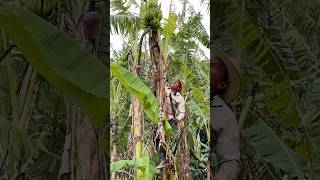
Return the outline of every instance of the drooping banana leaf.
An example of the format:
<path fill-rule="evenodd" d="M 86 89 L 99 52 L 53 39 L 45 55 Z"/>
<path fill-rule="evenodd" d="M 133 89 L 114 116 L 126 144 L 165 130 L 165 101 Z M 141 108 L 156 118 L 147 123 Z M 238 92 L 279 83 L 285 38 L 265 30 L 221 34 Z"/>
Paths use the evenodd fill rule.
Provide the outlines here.
<path fill-rule="evenodd" d="M 287 146 L 270 127 L 261 120 L 257 125 L 251 127 L 246 129 L 241 132 L 249 143 L 252 145 L 255 150 L 263 160 L 269 162 L 276 167 L 281 169 L 288 173 L 301 178 L 303 177 L 305 171 L 304 171 L 307 166 L 307 161 L 301 156 L 296 152 Z"/>
<path fill-rule="evenodd" d="M 196 102 L 192 100 L 190 100 L 186 102 L 186 105 L 190 111 L 192 113 L 196 114 L 196 115 L 201 117 L 204 118 L 205 116 L 202 110 Z"/>
<path fill-rule="evenodd" d="M 5 97 L 8 93 L 9 95 L 9 90 L 4 86 L 1 84 L 0 85 L 0 98 L 3 97 Z"/>
<path fill-rule="evenodd" d="M 268 29 L 259 25 L 256 21 L 261 20 L 260 13 L 264 12 L 251 8 L 240 8 L 234 3 L 230 1 L 220 1 L 216 4 L 217 10 L 213 13 L 216 20 L 213 24 L 213 26 L 222 28 L 214 28 L 213 36 L 216 43 L 223 40 L 223 38 L 230 32 L 231 37 L 237 48 L 243 49 L 242 54 L 244 55 L 248 55 L 247 62 L 263 70 L 263 79 L 269 83 L 262 86 L 262 88 L 265 93 L 269 93 L 275 90 L 274 93 L 268 95 L 275 97 L 272 99 L 264 96 L 266 107 L 265 111 L 278 112 L 281 126 L 285 128 L 289 128 L 295 126 L 301 121 L 301 117 L 299 115 L 294 93 L 290 83 L 293 80 L 299 79 L 300 71 L 294 57 L 294 55 L 286 39 L 285 33 L 282 30 L 281 26 L 275 23 L 268 25 Z M 274 88 L 274 84 L 281 86 L 281 89 Z M 282 106 L 274 106 L 280 102 Z M 274 17 L 269 18 L 273 20 L 278 20 Z M 222 19 L 225 15 L 226 19 L 222 20 Z M 240 63 L 240 55 L 238 58 Z"/>
<path fill-rule="evenodd" d="M 117 79 L 121 84 L 121 85 L 125 87 L 128 92 L 136 96 L 139 100 L 141 102 L 142 108 L 149 118 L 156 124 L 158 123 L 158 110 L 159 106 L 158 102 L 156 98 L 150 89 L 136 76 L 134 74 L 118 64 L 112 63 L 110 66 L 111 72 Z"/>
<path fill-rule="evenodd" d="M 314 140 L 317 144 L 320 144 L 320 113 L 318 113 L 313 117 L 312 117 L 310 125 L 310 135 Z"/>
<path fill-rule="evenodd" d="M 111 72 L 125 88 L 128 92 L 136 96 L 139 100 L 142 105 L 143 110 L 152 121 L 155 124 L 159 123 L 158 122 L 159 103 L 157 99 L 152 92 L 149 87 L 148 87 L 136 76 L 134 74 L 118 64 L 112 63 L 110 66 Z M 168 134 L 172 134 L 173 132 L 172 128 L 167 120 L 165 120 L 164 123 L 164 128 L 166 133 Z"/>
<path fill-rule="evenodd" d="M 317 109 L 319 109 L 320 101 L 320 79 L 318 78 L 314 80 L 309 86 L 307 90 L 307 97 L 309 98 L 310 102 L 314 104 L 314 108 Z"/>
<path fill-rule="evenodd" d="M 107 72 L 107 68 L 95 57 L 78 43 L 43 19 L 21 7 L 10 5 L 0 2 L 0 27 L 4 29 L 10 39 L 20 50 L 34 69 L 53 85 L 70 98 L 87 112 L 90 117 L 97 125 L 103 122 L 107 116 L 108 103 L 107 90 L 107 81 L 106 76 Z"/>

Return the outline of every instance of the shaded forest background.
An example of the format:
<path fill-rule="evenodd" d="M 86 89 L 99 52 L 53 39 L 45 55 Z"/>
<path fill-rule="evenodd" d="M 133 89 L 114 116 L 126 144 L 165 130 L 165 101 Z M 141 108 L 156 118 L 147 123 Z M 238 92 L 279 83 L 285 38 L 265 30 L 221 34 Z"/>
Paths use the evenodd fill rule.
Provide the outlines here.
<path fill-rule="evenodd" d="M 237 115 L 241 129 L 241 141 L 242 163 L 241 179 L 291 179 L 295 177 L 299 179 L 319 179 L 320 168 L 319 133 L 320 128 L 319 99 L 319 39 L 319 1 L 297 1 L 293 0 L 277 1 L 270 0 L 256 1 L 245 0 L 233 1 L 220 0 L 211 2 L 212 9 L 211 14 L 211 38 L 213 45 L 217 46 L 236 59 L 241 68 L 242 89 L 239 99 L 231 104 L 232 108 Z"/>
<path fill-rule="evenodd" d="M 111 86 L 107 88 L 105 75 L 108 70 L 105 65 L 109 55 L 107 25 L 109 21 L 115 33 L 121 33 L 133 39 L 121 52 L 116 52 L 112 61 L 132 71 L 133 64 L 123 61 L 131 46 L 133 54 L 137 52 L 138 37 L 142 31 L 137 18 L 128 12 L 128 6 L 135 5 L 134 1 L 111 1 L 111 7 L 118 9 L 118 13 L 108 19 L 105 1 L 96 2 L 95 7 L 101 18 L 98 35 L 89 39 L 84 30 L 85 24 L 84 15 L 88 13 L 90 2 L 81 0 L 66 1 L 58 0 L 51 4 L 41 5 L 41 1 L 20 1 L 0 2 L 1 45 L 0 78 L 0 145 L 0 178 L 51 179 L 77 177 L 86 177 L 92 179 L 104 179 L 107 171 L 106 159 L 109 151 L 105 123 L 109 98 L 106 93 L 110 87 L 111 102 L 124 102 L 110 108 L 124 121 L 118 131 L 119 147 L 124 152 L 130 127 L 126 120 L 129 112 L 116 110 L 130 107 L 129 93 L 122 90 L 115 78 L 110 82 Z M 242 80 L 242 89 L 239 99 L 230 105 L 238 117 L 241 129 L 242 161 L 241 179 L 290 179 L 299 178 L 318 179 L 320 175 L 320 158 L 319 69 L 319 25 L 319 2 L 315 0 L 298 1 L 294 0 L 275 1 L 271 0 L 259 1 L 244 0 L 232 1 L 211 1 L 211 43 L 235 58 L 241 66 Z M 169 73 L 185 80 L 187 85 L 192 84 L 186 92 L 193 93 L 187 96 L 188 118 L 193 119 L 188 128 L 193 150 L 200 160 L 190 159 L 191 174 L 201 178 L 205 172 L 207 145 L 202 143 L 206 141 L 209 114 L 207 109 L 209 61 L 198 48 L 198 42 L 209 48 L 209 37 L 201 27 L 200 18 L 187 1 L 183 1 L 187 14 L 175 14 L 177 32 L 173 35 L 168 31 L 170 46 L 167 53 L 171 68 Z M 120 152 L 118 157 L 130 159 L 132 157 Z M 89 177 L 94 169 L 100 177 Z M 164 21 L 163 27 L 169 27 L 170 21 Z M 86 147 L 98 150 L 90 153 Z M 36 3 L 38 8 L 26 5 Z M 208 0 L 200 3 L 209 4 Z M 74 157 L 87 157 L 78 159 Z"/>

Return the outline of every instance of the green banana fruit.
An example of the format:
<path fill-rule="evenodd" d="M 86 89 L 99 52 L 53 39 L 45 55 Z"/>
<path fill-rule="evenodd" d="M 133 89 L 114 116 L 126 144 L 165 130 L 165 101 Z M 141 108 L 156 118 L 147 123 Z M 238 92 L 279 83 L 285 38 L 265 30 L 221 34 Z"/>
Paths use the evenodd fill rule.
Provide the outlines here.
<path fill-rule="evenodd" d="M 25 7 L 32 12 L 43 18 L 47 19 L 51 19 L 53 16 L 54 11 L 57 4 L 57 0 L 26 0 L 25 3 Z"/>
<path fill-rule="evenodd" d="M 160 22 L 162 18 L 161 4 L 159 6 L 155 0 L 149 0 L 144 6 L 143 4 L 142 11 L 142 17 L 141 24 L 146 28 L 150 26 L 153 29 L 159 29 L 160 27 Z"/>

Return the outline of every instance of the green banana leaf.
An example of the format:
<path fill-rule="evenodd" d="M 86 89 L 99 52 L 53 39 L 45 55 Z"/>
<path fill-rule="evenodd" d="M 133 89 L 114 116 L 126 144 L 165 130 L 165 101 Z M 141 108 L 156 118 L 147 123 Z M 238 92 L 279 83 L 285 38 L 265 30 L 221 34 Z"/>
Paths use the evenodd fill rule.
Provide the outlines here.
<path fill-rule="evenodd" d="M 249 143 L 251 144 L 262 159 L 285 171 L 290 174 L 297 176 L 300 178 L 304 176 L 305 167 L 307 167 L 307 161 L 295 151 L 288 147 L 278 136 L 270 127 L 261 120 L 259 124 L 246 129 L 241 132 Z"/>
<path fill-rule="evenodd" d="M 136 179 L 140 180 L 152 180 L 156 173 L 156 168 L 153 162 L 149 157 L 147 152 L 144 148 L 142 156 L 138 161 L 142 166 L 141 170 L 142 172 L 141 176 Z"/>
<path fill-rule="evenodd" d="M 309 126 L 309 130 L 310 136 L 312 140 L 314 143 L 315 144 L 320 147 L 320 112 L 319 112 L 315 114 L 311 119 L 309 123 L 311 123 L 307 126 Z"/>
<path fill-rule="evenodd" d="M 191 112 L 198 116 L 201 116 L 199 117 L 205 118 L 205 116 L 202 110 L 197 103 L 193 100 L 188 100 L 190 101 L 187 101 L 186 105 Z"/>
<path fill-rule="evenodd" d="M 224 32 L 216 32 L 213 34 L 220 34 L 215 37 L 215 42 L 222 37 L 225 38 L 226 34 L 230 33 L 232 40 L 238 49 L 242 49 L 243 55 L 248 55 L 245 61 L 252 65 L 262 70 L 260 73 L 263 77 L 263 80 L 268 83 L 261 84 L 261 88 L 266 95 L 262 97 L 266 105 L 266 110 L 272 112 L 279 112 L 279 119 L 282 127 L 287 128 L 293 127 L 297 125 L 301 122 L 301 118 L 299 115 L 297 106 L 295 102 L 297 102 L 291 83 L 292 80 L 302 79 L 304 77 L 300 77 L 300 71 L 294 57 L 294 55 L 287 41 L 288 36 L 281 31 L 282 27 L 272 23 L 273 24 L 268 25 L 269 30 L 265 29 L 262 31 L 256 20 L 257 17 L 252 17 L 253 9 L 249 8 L 239 8 L 233 3 L 229 2 L 223 5 L 226 1 L 222 2 L 219 1 L 216 6 L 221 8 L 214 12 L 213 15 L 216 19 L 227 14 L 226 19 L 223 23 L 226 24 Z M 214 21 L 217 23 L 212 26 L 220 27 L 222 21 Z M 276 20 L 275 17 L 270 18 L 270 22 Z M 219 43 L 214 44 L 218 45 Z"/>
<path fill-rule="evenodd" d="M 113 172 L 119 171 L 126 167 L 138 168 L 142 167 L 140 163 L 139 165 L 139 162 L 132 160 L 120 160 L 115 162 L 114 162 L 110 164 L 110 171 Z"/>
<path fill-rule="evenodd" d="M 134 74 L 123 67 L 115 63 L 111 63 L 110 67 L 111 71 L 111 72 L 125 88 L 128 92 L 136 96 L 139 100 L 142 106 L 143 110 L 152 121 L 154 124 L 158 124 L 158 120 L 159 104 L 157 99 L 152 92 L 149 87 L 148 87 L 136 76 Z M 173 133 L 172 127 L 171 127 L 169 123 L 165 118 L 164 123 L 164 128 L 166 133 L 172 135 Z"/>
<path fill-rule="evenodd" d="M 113 172 L 120 171 L 125 168 L 127 167 L 132 168 L 139 169 L 142 171 L 141 176 L 138 176 L 137 179 L 140 180 L 152 180 L 156 173 L 156 168 L 154 164 L 150 159 L 147 152 L 144 149 L 143 154 L 143 155 L 140 159 L 134 160 L 120 160 L 116 162 L 111 163 L 110 166 L 110 171 Z"/>
<path fill-rule="evenodd" d="M 35 70 L 54 86 L 60 90 L 64 94 L 70 98 L 87 112 L 90 118 L 97 125 L 101 124 L 107 117 L 108 104 L 107 87 L 107 68 L 94 56 L 66 34 L 60 31 L 52 25 L 43 19 L 21 7 L 10 5 L 0 2 L 0 25 L 5 31 L 9 37 L 21 51 Z"/>
<path fill-rule="evenodd" d="M 156 124 L 158 123 L 158 112 L 159 104 L 157 99 L 152 92 L 149 87 L 148 87 L 136 76 L 134 74 L 123 67 L 117 64 L 113 63 L 111 63 L 110 68 L 112 73 L 126 90 L 137 97 L 141 103 L 142 108 L 149 118 Z"/>
<path fill-rule="evenodd" d="M 0 84 L 0 98 L 3 97 L 5 97 L 8 93 L 9 95 L 9 92 L 7 88 Z"/>

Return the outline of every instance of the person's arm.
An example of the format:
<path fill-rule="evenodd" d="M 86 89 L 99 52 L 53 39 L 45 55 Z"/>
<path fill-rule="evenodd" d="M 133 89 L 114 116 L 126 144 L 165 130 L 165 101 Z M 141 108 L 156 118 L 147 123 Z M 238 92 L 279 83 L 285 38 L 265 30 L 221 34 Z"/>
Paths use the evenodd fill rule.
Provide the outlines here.
<path fill-rule="evenodd" d="M 184 98 L 180 95 L 179 99 L 178 100 L 178 105 L 177 109 L 179 113 L 177 117 L 176 118 L 177 121 L 179 122 L 183 119 L 185 118 L 185 103 Z"/>
<path fill-rule="evenodd" d="M 232 180 L 237 178 L 240 170 L 240 138 L 238 124 L 234 116 L 231 117 L 233 118 L 228 119 L 226 126 L 224 128 L 219 136 L 219 140 L 218 146 L 216 146 L 217 150 L 219 153 L 220 159 L 218 163 L 218 170 L 216 175 L 216 179 L 221 180 Z"/>

